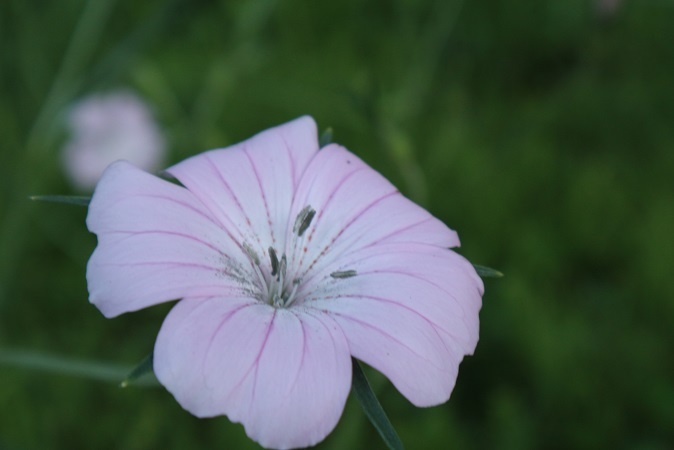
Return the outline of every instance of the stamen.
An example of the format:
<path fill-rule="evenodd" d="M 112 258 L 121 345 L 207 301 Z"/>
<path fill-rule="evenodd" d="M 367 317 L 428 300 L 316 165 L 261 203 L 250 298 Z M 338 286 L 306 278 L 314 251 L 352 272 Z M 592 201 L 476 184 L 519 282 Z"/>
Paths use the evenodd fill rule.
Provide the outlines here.
<path fill-rule="evenodd" d="M 300 238 L 308 228 L 316 213 L 316 212 L 309 204 L 302 209 L 298 215 L 294 224 L 293 230 Z"/>
<path fill-rule="evenodd" d="M 257 254 L 253 248 L 248 244 L 244 241 L 243 246 L 243 247 L 245 251 L 251 259 L 252 259 L 256 266 L 259 266 L 260 262 L 259 258 Z"/>
<path fill-rule="evenodd" d="M 349 278 L 357 275 L 357 272 L 354 270 L 347 270 L 345 271 L 337 271 L 330 273 L 330 277 L 337 279 Z"/>
<path fill-rule="evenodd" d="M 262 291 L 263 298 L 265 298 L 269 296 L 269 292 L 267 284 L 263 275 L 258 265 L 253 265 L 254 269 L 259 280 L 260 284 L 262 287 Z"/>
<path fill-rule="evenodd" d="M 271 268 L 272 266 L 271 276 L 274 277 L 277 275 L 279 267 L 279 261 L 277 255 L 275 251 L 272 247 L 269 247 L 268 251 L 271 261 Z"/>
<path fill-rule="evenodd" d="M 282 289 L 283 285 L 285 276 L 286 275 L 287 263 L 286 255 L 284 254 L 281 259 L 279 266 L 279 273 L 278 275 L 279 285 Z"/>
<path fill-rule="evenodd" d="M 290 294 L 285 302 L 285 306 L 287 307 L 291 305 L 295 298 L 295 295 L 298 289 L 298 287 L 300 283 L 300 278 L 297 278 L 293 280 L 293 288 Z"/>
<path fill-rule="evenodd" d="M 298 231 L 298 236 L 301 237 L 308 228 L 310 224 L 316 213 L 316 211 L 312 209 L 308 214 L 306 218 L 303 221 Z"/>
<path fill-rule="evenodd" d="M 269 296 L 269 290 L 265 279 L 259 267 L 260 263 L 259 257 L 255 251 L 248 243 L 244 242 L 242 245 L 245 251 L 252 261 L 254 270 L 259 280 L 261 286 L 263 298 Z"/>

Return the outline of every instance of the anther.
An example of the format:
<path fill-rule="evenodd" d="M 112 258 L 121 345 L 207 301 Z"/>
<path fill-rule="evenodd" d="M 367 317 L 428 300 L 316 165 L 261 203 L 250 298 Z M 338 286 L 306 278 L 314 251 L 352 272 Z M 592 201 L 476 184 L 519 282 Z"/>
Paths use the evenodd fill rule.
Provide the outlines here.
<path fill-rule="evenodd" d="M 271 276 L 273 277 L 277 275 L 279 267 L 279 261 L 277 255 L 275 251 L 272 247 L 269 247 L 268 251 L 271 261 L 271 269 L 272 267 Z"/>
<path fill-rule="evenodd" d="M 330 273 L 330 277 L 337 279 L 349 278 L 357 275 L 357 272 L 354 270 L 347 270 L 345 271 L 337 271 Z"/>
<path fill-rule="evenodd" d="M 294 224 L 293 230 L 300 238 L 308 228 L 316 213 L 316 212 L 309 204 L 302 209 L 298 215 Z"/>

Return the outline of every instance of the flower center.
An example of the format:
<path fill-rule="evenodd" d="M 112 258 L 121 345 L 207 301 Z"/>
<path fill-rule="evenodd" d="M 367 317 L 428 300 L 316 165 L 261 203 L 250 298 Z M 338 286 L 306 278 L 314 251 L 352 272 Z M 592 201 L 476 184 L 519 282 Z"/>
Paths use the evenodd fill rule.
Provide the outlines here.
<path fill-rule="evenodd" d="M 268 303 L 276 307 L 287 307 L 294 301 L 297 290 L 300 283 L 300 278 L 295 278 L 292 282 L 292 289 L 286 289 L 287 259 L 284 253 L 279 261 L 276 250 L 272 247 L 268 247 L 268 252 L 270 259 L 271 267 L 270 280 L 267 284 L 267 291 L 266 299 Z"/>
<path fill-rule="evenodd" d="M 277 307 L 289 307 L 295 299 L 300 280 L 299 278 L 295 278 L 290 285 L 293 287 L 286 286 L 287 282 L 287 259 L 284 253 L 279 261 L 276 250 L 272 247 L 268 248 L 271 266 L 271 271 L 268 280 L 264 275 L 260 267 L 260 260 L 257 254 L 248 244 L 244 243 L 243 246 L 251 260 L 262 292 L 262 300 L 271 305 Z"/>
<path fill-rule="evenodd" d="M 294 302 L 300 282 L 300 278 L 294 278 L 289 284 L 287 277 L 287 258 L 284 252 L 279 260 L 277 250 L 270 246 L 267 251 L 269 258 L 271 270 L 268 279 L 263 273 L 260 266 L 261 262 L 259 256 L 251 246 L 244 242 L 242 247 L 250 259 L 257 277 L 261 292 L 262 300 L 275 307 L 288 307 Z M 311 206 L 307 205 L 300 212 L 296 218 L 293 228 L 293 232 L 300 238 L 311 224 L 316 212 Z"/>
<path fill-rule="evenodd" d="M 244 242 L 243 247 L 252 264 L 257 280 L 254 284 L 259 286 L 259 291 L 254 294 L 260 300 L 274 307 L 290 307 L 295 300 L 301 280 L 298 276 L 291 281 L 287 277 L 287 258 L 285 253 L 279 258 L 277 250 L 270 246 L 267 251 L 270 264 L 267 277 L 263 272 L 261 265 L 262 261 L 257 253 L 248 243 Z M 293 228 L 293 233 L 301 237 L 309 227 L 317 212 L 308 204 L 300 212 L 296 218 Z M 333 279 L 349 278 L 356 275 L 356 270 L 333 271 L 330 275 Z"/>

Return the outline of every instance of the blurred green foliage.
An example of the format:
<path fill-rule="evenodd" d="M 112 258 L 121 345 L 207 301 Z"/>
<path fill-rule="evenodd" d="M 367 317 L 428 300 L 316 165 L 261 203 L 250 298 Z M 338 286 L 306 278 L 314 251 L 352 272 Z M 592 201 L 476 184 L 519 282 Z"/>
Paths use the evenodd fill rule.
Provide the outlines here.
<path fill-rule="evenodd" d="M 347 0 L 327 2 L 264 0 L 140 1 L 120 0 L 4 0 L 0 6 L 0 352 L 18 349 L 130 367 L 148 354 L 169 304 L 106 321 L 88 302 L 83 269 L 96 241 L 84 226 L 85 209 L 72 206 L 30 203 L 29 194 L 74 194 L 61 173 L 60 149 L 65 139 L 64 113 L 72 101 L 86 94 L 119 87 L 132 88 L 151 104 L 171 143 L 171 163 L 208 148 L 224 146 L 303 114 L 312 114 L 322 128 L 333 126 L 335 139 L 352 150 L 461 234 L 464 256 L 501 270 L 507 277 L 486 282 L 480 341 L 475 356 L 465 359 L 451 401 L 432 409 L 414 409 L 381 375 L 368 372 L 384 406 L 408 448 L 505 449 L 666 449 L 674 442 L 674 205 L 674 2 L 667 0 L 622 1 L 614 12 L 603 12 L 590 0 L 469 0 Z M 237 425 L 224 418 L 200 420 L 189 415 L 161 388 L 120 388 L 115 383 L 0 365 L 0 449 L 257 448 Z M 383 444 L 352 399 L 338 427 L 319 449 L 382 448 Z"/>

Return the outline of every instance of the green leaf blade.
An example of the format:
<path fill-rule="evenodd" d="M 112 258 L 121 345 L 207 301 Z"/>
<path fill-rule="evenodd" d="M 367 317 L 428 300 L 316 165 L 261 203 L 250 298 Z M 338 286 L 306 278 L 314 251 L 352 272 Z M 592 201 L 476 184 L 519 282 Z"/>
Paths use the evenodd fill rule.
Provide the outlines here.
<path fill-rule="evenodd" d="M 500 278 L 504 276 L 503 273 L 495 269 L 485 266 L 473 264 L 473 266 L 480 277 L 485 278 Z"/>
<path fill-rule="evenodd" d="M 385 413 L 370 385 L 359 363 L 356 359 L 352 358 L 353 377 L 352 386 L 352 390 L 368 418 L 380 435 L 390 450 L 404 450 L 403 444 Z"/>
<path fill-rule="evenodd" d="M 88 206 L 91 200 L 91 197 L 85 196 L 54 195 L 53 195 L 34 195 L 29 197 L 30 200 L 37 201 L 70 204 L 80 206 Z"/>
<path fill-rule="evenodd" d="M 333 141 L 333 131 L 332 127 L 327 127 L 321 135 L 319 141 L 319 148 L 322 148 L 332 143 Z"/>
<path fill-rule="evenodd" d="M 125 388 L 131 384 L 136 382 L 140 378 L 144 376 L 144 375 L 153 374 L 153 353 L 150 353 L 128 374 L 120 384 L 120 387 Z"/>
<path fill-rule="evenodd" d="M 122 365 L 112 364 L 104 362 L 78 359 L 45 353 L 37 351 L 22 349 L 0 349 L 0 366 L 4 366 L 30 370 L 78 377 L 107 382 L 113 382 L 120 379 L 124 373 L 128 371 L 128 367 Z"/>

